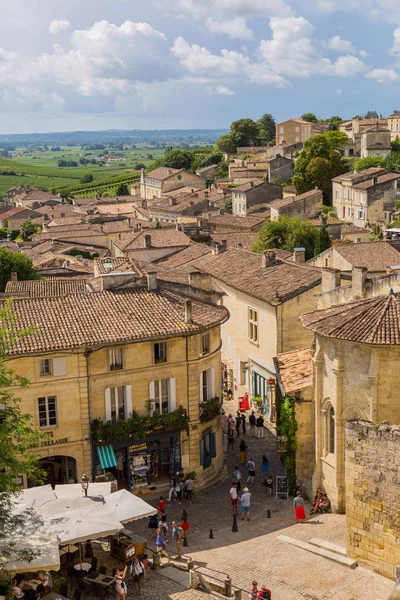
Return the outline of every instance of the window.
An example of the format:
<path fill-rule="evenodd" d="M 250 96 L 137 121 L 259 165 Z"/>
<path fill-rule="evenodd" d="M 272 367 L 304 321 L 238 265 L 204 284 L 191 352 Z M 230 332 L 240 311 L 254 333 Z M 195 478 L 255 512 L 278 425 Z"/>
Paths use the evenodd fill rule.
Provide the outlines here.
<path fill-rule="evenodd" d="M 280 134 L 283 134 L 284 132 L 284 127 L 280 127 Z"/>
<path fill-rule="evenodd" d="M 364 218 L 364 212 L 362 211 L 358 211 L 358 219 L 363 220 Z"/>
<path fill-rule="evenodd" d="M 52 427 L 57 426 L 56 396 L 49 396 L 47 397 L 42 397 L 38 398 L 39 424 L 41 428 Z"/>
<path fill-rule="evenodd" d="M 264 408 L 264 412 L 269 415 L 270 411 L 270 390 L 267 378 L 260 374 L 253 368 L 252 371 L 252 396 L 261 398 L 262 404 Z"/>
<path fill-rule="evenodd" d="M 328 423 L 329 431 L 329 453 L 335 453 L 335 413 L 333 407 L 330 407 L 328 414 L 328 419 L 329 419 Z"/>
<path fill-rule="evenodd" d="M 335 190 L 335 199 L 339 199 L 339 191 L 337 190 Z"/>
<path fill-rule="evenodd" d="M 210 431 L 203 432 L 202 438 L 200 442 L 200 463 L 203 467 L 205 469 L 209 468 L 212 464 L 212 459 L 216 457 L 216 434 Z"/>
<path fill-rule="evenodd" d="M 162 379 L 149 382 L 150 410 L 151 415 L 155 410 L 161 414 L 175 411 L 176 405 L 176 382 L 175 378 L 171 378 L 167 379 Z"/>
<path fill-rule="evenodd" d="M 154 360 L 155 364 L 158 364 L 167 362 L 167 343 L 165 342 L 161 342 L 159 343 L 155 343 L 154 346 Z"/>
<path fill-rule="evenodd" d="M 109 352 L 109 360 L 110 370 L 113 371 L 120 370 L 123 368 L 122 355 L 122 351 L 121 347 L 116 349 L 111 349 Z"/>
<path fill-rule="evenodd" d="M 40 361 L 40 376 L 51 376 L 52 374 L 52 361 L 49 359 L 44 359 Z"/>
<path fill-rule="evenodd" d="M 202 354 L 208 354 L 210 351 L 210 334 L 208 333 L 202 336 Z"/>
<path fill-rule="evenodd" d="M 108 421 L 115 421 L 127 419 L 131 415 L 132 409 L 132 388 L 131 384 L 126 386 L 120 386 L 105 389 L 105 397 L 106 419 Z"/>
<path fill-rule="evenodd" d="M 248 310 L 248 336 L 249 340 L 255 343 L 259 342 L 258 341 L 258 313 L 254 309 L 250 308 Z"/>
<path fill-rule="evenodd" d="M 300 140 L 299 136 L 296 136 L 295 141 L 296 139 L 296 143 L 300 141 Z"/>
<path fill-rule="evenodd" d="M 354 150 L 355 149 L 351 148 L 349 150 L 349 156 L 354 156 Z"/>
<path fill-rule="evenodd" d="M 211 368 L 204 371 L 200 372 L 200 379 L 199 383 L 200 387 L 200 401 L 205 402 L 214 397 L 215 393 L 215 385 L 214 368 Z"/>
<path fill-rule="evenodd" d="M 299 126 L 296 126 L 295 128 L 295 132 L 298 133 L 300 130 Z"/>

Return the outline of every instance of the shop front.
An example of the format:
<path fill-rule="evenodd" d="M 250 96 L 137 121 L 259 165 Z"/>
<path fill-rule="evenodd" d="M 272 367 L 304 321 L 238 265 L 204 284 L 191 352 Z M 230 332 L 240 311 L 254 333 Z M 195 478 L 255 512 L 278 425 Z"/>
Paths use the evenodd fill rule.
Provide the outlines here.
<path fill-rule="evenodd" d="M 273 423 L 275 420 L 275 401 L 273 391 L 275 384 L 274 373 L 274 369 L 266 364 L 259 360 L 251 360 L 251 389 L 252 405 L 254 409 L 261 413 Z"/>

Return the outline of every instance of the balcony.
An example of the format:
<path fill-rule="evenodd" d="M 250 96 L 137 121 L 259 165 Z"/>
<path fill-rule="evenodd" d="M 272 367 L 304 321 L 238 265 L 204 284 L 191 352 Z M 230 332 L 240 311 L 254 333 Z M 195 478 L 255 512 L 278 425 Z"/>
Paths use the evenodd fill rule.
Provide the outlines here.
<path fill-rule="evenodd" d="M 200 421 L 205 422 L 213 420 L 215 417 L 219 416 L 221 411 L 222 403 L 221 399 L 217 396 L 208 400 L 200 403 Z"/>

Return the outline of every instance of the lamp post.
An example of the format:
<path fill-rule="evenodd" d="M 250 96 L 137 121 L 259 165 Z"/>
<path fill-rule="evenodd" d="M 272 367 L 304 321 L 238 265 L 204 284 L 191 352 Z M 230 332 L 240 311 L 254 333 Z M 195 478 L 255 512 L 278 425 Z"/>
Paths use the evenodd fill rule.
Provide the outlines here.
<path fill-rule="evenodd" d="M 85 497 L 87 497 L 88 490 L 89 484 L 89 477 L 85 474 L 84 474 L 81 479 L 81 486 L 85 493 Z"/>

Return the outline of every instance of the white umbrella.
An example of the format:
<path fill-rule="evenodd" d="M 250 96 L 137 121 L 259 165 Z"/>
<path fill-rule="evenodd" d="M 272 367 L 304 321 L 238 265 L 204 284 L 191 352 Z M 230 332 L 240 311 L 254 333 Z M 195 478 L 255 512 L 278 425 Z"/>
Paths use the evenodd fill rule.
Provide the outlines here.
<path fill-rule="evenodd" d="M 55 515 L 80 508 L 86 508 L 90 506 L 97 506 L 96 500 L 89 497 L 67 497 L 64 499 L 58 499 L 58 498 L 48 501 L 35 501 L 32 507 L 36 513 L 42 517 L 46 517 Z M 103 504 L 104 502 L 103 498 L 98 500 Z"/>
<path fill-rule="evenodd" d="M 143 500 L 124 489 L 118 491 L 105 496 L 105 505 L 121 523 L 126 523 L 156 514 L 157 514 L 157 510 Z"/>
<path fill-rule="evenodd" d="M 84 491 L 80 483 L 76 484 L 68 484 L 56 485 L 54 490 L 56 498 L 62 499 L 74 497 L 84 497 Z M 99 483 L 89 483 L 88 496 L 104 496 L 111 493 L 111 482 L 101 482 Z"/>
<path fill-rule="evenodd" d="M 38 551 L 39 555 L 29 562 L 18 560 L 13 553 L 11 546 L 10 557 L 5 557 L 1 551 L 2 556 L 0 562 L 2 567 L 12 572 L 35 572 L 39 570 L 52 570 L 57 571 L 60 569 L 59 546 L 59 541 L 57 535 L 42 534 L 44 535 L 39 535 L 24 537 L 15 537 L 7 543 L 3 542 L 0 546 L 5 550 L 7 546 L 10 550 L 10 541 L 17 547 L 26 550 Z"/>
<path fill-rule="evenodd" d="M 103 505 L 91 504 L 89 507 L 72 510 L 67 510 L 46 519 L 45 526 L 46 531 L 53 533 L 57 533 L 62 544 L 73 544 L 114 534 L 121 530 L 122 526 L 118 519 Z"/>
<path fill-rule="evenodd" d="M 56 497 L 54 490 L 52 489 L 51 485 L 46 485 L 44 486 L 39 486 L 31 488 L 24 489 L 14 495 L 13 502 L 20 504 L 24 504 L 26 505 L 31 504 L 36 501 L 45 501 L 54 500 Z"/>

